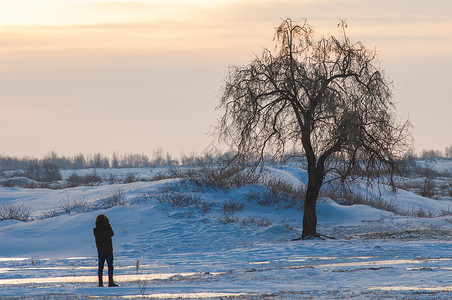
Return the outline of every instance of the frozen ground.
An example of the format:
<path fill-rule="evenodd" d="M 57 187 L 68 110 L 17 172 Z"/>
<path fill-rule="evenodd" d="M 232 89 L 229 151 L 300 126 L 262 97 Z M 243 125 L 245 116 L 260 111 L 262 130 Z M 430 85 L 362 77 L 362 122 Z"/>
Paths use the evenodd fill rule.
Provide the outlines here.
<path fill-rule="evenodd" d="M 231 297 L 256 299 L 267 298 L 300 299 L 383 298 L 452 299 L 452 217 L 422 218 L 403 217 L 364 205 L 342 206 L 324 197 L 318 205 L 319 232 L 336 239 L 291 241 L 301 235 L 301 223 L 302 211 L 297 207 L 288 208 L 262 205 L 246 195 L 263 188 L 257 185 L 226 191 L 183 187 L 179 179 L 73 188 L 64 190 L 0 188 L 0 205 L 26 203 L 31 209 L 36 220 L 26 223 L 8 220 L 0 222 L 0 298 L 96 298 L 100 297 L 199 298 L 222 298 Z M 99 212 L 109 216 L 114 231 L 115 277 L 120 286 L 116 288 L 97 288 L 97 260 L 92 229 L 95 217 Z M 128 204 L 102 210 L 63 214 L 61 204 L 80 201 L 92 203 L 118 193 L 119 190 Z M 404 207 L 421 208 L 436 212 L 452 210 L 452 203 L 448 200 L 431 200 L 401 190 L 394 200 Z M 187 195 L 198 200 L 198 204 L 175 208 L 161 201 L 162 190 L 173 197 Z M 273 175 L 293 183 L 306 182 L 305 172 L 288 167 L 281 170 L 272 170 Z M 129 172 L 139 172 L 138 177 L 146 177 L 152 169 L 136 170 L 99 170 L 98 174 L 106 177 L 112 172 L 122 177 Z M 53 209 L 59 216 L 39 220 L 41 216 Z M 235 204 L 238 209 L 225 212 L 224 203 Z"/>

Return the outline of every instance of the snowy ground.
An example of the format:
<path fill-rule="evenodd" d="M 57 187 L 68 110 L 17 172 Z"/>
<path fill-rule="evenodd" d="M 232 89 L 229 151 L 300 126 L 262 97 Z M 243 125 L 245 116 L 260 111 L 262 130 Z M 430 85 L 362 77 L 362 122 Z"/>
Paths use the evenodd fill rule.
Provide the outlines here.
<path fill-rule="evenodd" d="M 313 298 L 333 299 L 348 298 L 383 298 L 452 299 L 452 217 L 422 218 L 403 217 L 364 205 L 342 206 L 324 197 L 318 204 L 319 232 L 336 239 L 291 241 L 301 235 L 301 223 L 302 211 L 296 207 L 287 208 L 261 205 L 246 195 L 263 187 L 252 186 L 222 191 L 181 187 L 180 180 L 169 179 L 161 181 L 82 187 L 60 190 L 9 188 L 0 188 L 0 205 L 25 204 L 30 207 L 35 220 L 27 223 L 9 220 L 0 222 L 0 298 L 87 298 L 92 297 L 209 298 L 282 298 L 286 299 Z M 97 256 L 92 232 L 95 216 L 104 212 L 110 219 L 114 231 L 115 279 L 121 286 L 116 288 L 97 288 Z M 93 203 L 114 194 L 121 192 L 128 205 L 102 210 L 64 214 L 61 208 L 64 203 L 82 201 Z M 435 212 L 452 211 L 452 203 L 449 199 L 431 200 L 400 190 L 395 199 L 401 207 L 420 208 Z M 199 200 L 198 204 L 185 207 L 173 207 L 157 200 L 162 191 L 178 191 L 171 196 L 184 194 Z M 273 175 L 290 182 L 306 182 L 305 172 L 292 167 L 287 167 L 281 170 L 272 170 Z M 119 170 L 97 170 L 100 176 L 107 178 L 112 172 L 119 177 L 135 171 L 140 179 L 150 175 L 151 169 Z M 224 203 L 236 204 L 240 207 L 225 214 Z M 40 218 L 52 209 L 60 216 L 44 219 Z M 63 175 L 66 179 L 73 171 L 67 171 Z"/>

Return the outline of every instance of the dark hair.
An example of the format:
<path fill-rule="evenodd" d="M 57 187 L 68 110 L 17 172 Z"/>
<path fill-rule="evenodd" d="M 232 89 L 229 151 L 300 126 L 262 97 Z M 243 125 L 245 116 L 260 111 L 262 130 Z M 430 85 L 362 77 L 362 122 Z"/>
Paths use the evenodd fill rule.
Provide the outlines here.
<path fill-rule="evenodd" d="M 107 216 L 103 214 L 101 214 L 96 217 L 95 222 L 96 227 L 100 225 L 105 225 L 109 224 L 109 220 Z"/>

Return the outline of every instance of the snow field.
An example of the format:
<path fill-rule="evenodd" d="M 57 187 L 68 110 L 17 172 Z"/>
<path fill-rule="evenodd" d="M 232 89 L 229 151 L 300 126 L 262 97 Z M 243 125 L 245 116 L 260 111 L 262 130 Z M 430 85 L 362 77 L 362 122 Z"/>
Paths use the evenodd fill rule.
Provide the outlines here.
<path fill-rule="evenodd" d="M 95 297 L 204 298 L 323 298 L 327 299 L 354 298 L 450 298 L 452 294 L 450 274 L 452 267 L 451 245 L 452 225 L 447 217 L 425 218 L 403 217 L 364 205 L 342 206 L 327 198 L 320 199 L 318 204 L 319 232 L 337 239 L 291 241 L 301 235 L 301 222 L 302 212 L 299 207 L 266 206 L 246 197 L 250 190 L 260 190 L 258 185 L 223 191 L 193 189 L 180 185 L 179 179 L 161 181 L 82 187 L 60 190 L 8 188 L 0 188 L 0 205 L 25 203 L 31 207 L 35 220 L 31 222 L 0 221 L 0 297 L 85 298 Z M 92 232 L 95 216 L 104 212 L 110 219 L 114 231 L 115 279 L 122 285 L 117 288 L 97 288 L 97 256 Z M 53 218 L 40 219 L 44 212 L 54 209 L 61 211 L 61 201 L 80 199 L 92 203 L 119 191 L 123 192 L 127 205 L 80 213 L 61 214 Z M 442 211 L 449 208 L 449 201 L 430 200 L 407 192 L 399 192 L 394 200 L 406 207 L 422 207 L 426 210 Z M 174 207 L 160 198 L 163 189 L 197 198 L 201 202 L 185 207 Z M 272 169 L 271 174 L 288 182 L 302 184 L 306 182 L 305 172 L 297 168 L 288 167 L 280 169 Z M 223 222 L 226 214 L 224 204 L 232 201 L 238 205 L 237 210 L 227 211 L 233 222 Z M 200 203 L 209 203 L 209 209 L 202 209 Z M 148 176 L 149 170 L 140 170 L 142 176 Z M 246 222 L 246 220 L 264 220 L 268 222 Z"/>

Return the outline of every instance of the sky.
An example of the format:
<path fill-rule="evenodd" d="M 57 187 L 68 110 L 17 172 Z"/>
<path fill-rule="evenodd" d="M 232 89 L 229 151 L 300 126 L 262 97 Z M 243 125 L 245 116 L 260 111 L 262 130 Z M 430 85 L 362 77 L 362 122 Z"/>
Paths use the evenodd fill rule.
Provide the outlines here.
<path fill-rule="evenodd" d="M 0 154 L 16 156 L 42 156 L 54 151 L 61 155 L 75 155 L 79 153 L 138 153 L 151 154 L 158 148 L 177 156 L 181 154 L 202 153 L 216 138 L 212 134 L 222 111 L 218 110 L 220 90 L 229 66 L 247 64 L 266 47 L 271 48 L 275 28 L 286 18 L 297 20 L 307 19 L 317 36 L 336 34 L 339 19 L 347 19 L 349 37 L 354 41 L 362 41 L 368 48 L 377 50 L 382 67 L 393 82 L 393 92 L 397 115 L 412 122 L 415 152 L 419 153 L 425 149 L 443 150 L 452 143 L 452 97 L 449 88 L 452 83 L 452 2 L 448 0 L 379 0 L 276 0 L 272 1 L 242 0 L 197 0 L 192 1 L 170 0 L 125 1 L 87 0 L 0 0 Z"/>

